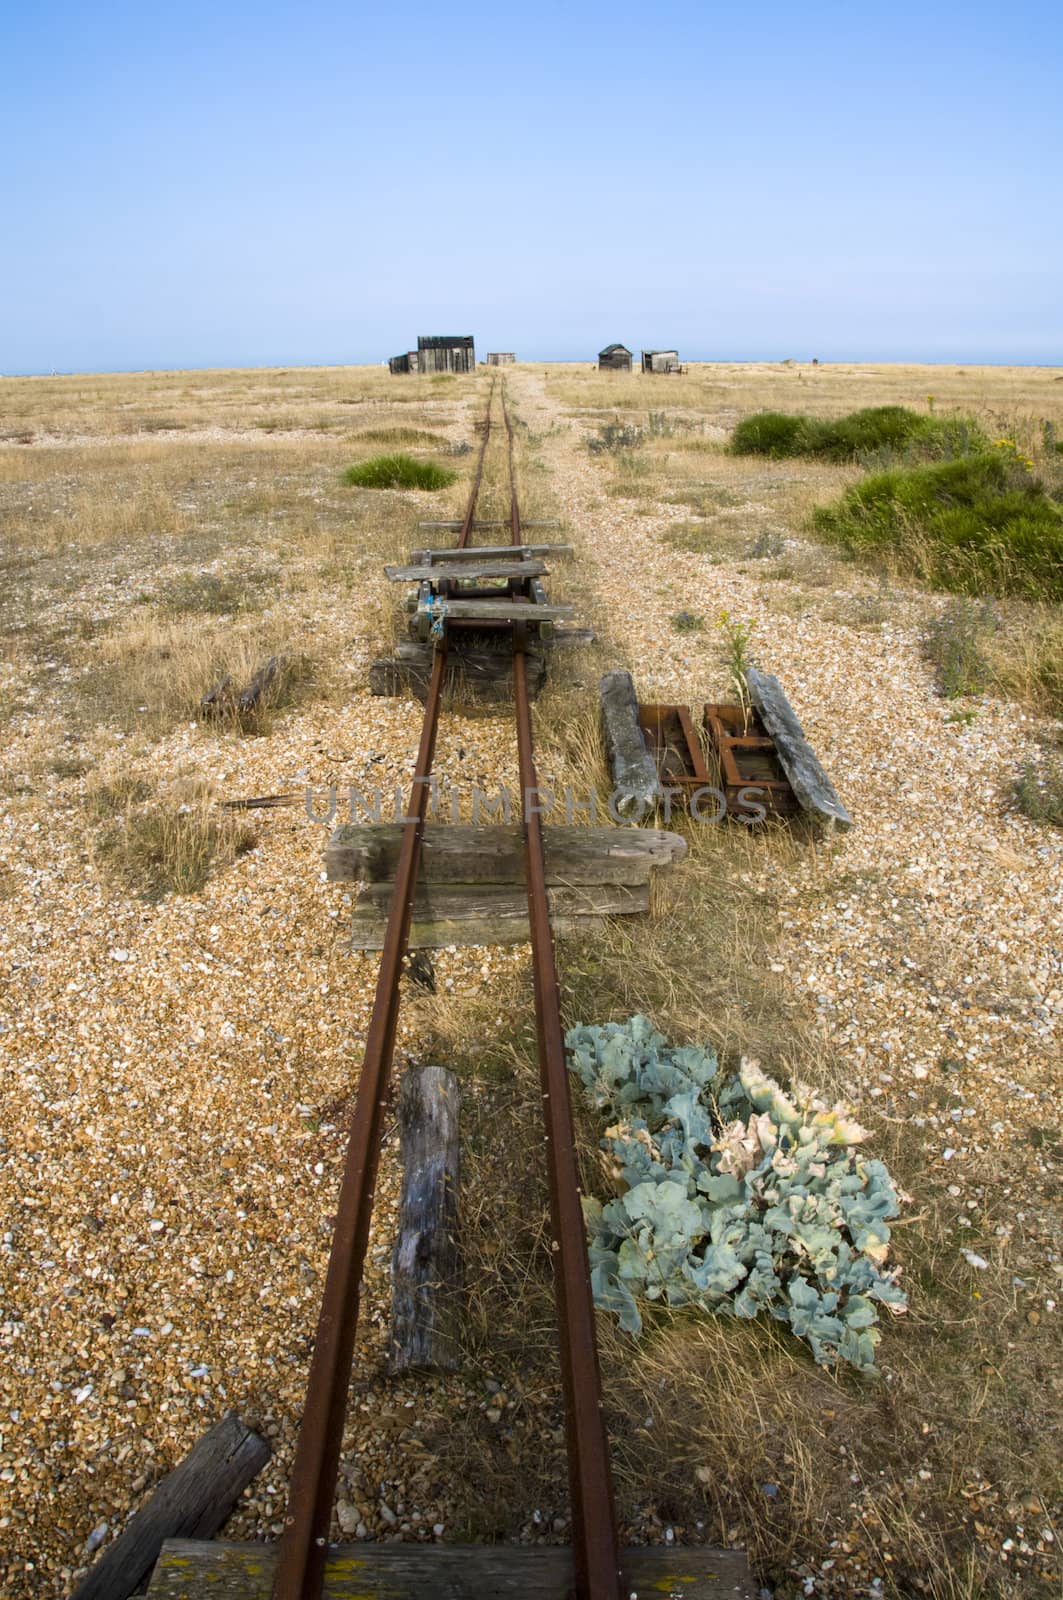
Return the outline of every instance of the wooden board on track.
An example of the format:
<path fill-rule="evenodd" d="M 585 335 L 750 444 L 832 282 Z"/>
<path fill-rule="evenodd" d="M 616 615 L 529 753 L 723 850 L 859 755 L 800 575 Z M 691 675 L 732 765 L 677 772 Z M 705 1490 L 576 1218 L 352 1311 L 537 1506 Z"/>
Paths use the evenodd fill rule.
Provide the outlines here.
<path fill-rule="evenodd" d="M 666 867 L 685 858 L 687 846 L 680 834 L 652 828 L 571 826 L 546 824 L 543 829 L 547 886 L 602 884 L 645 884 L 653 868 Z M 478 825 L 429 823 L 424 826 L 419 877 L 424 883 L 524 884 L 524 850 L 522 830 L 518 824 Z M 390 882 L 395 876 L 403 829 L 400 823 L 384 824 L 344 824 L 334 830 L 325 849 L 326 872 L 330 881 Z"/>
<path fill-rule="evenodd" d="M 385 574 L 390 581 L 409 583 L 427 581 L 436 584 L 444 580 L 468 582 L 489 579 L 533 578 L 548 575 L 548 567 L 540 560 L 522 559 L 522 552 L 515 550 L 514 555 L 517 559 L 506 560 L 500 557 L 478 561 L 452 561 L 429 565 L 385 566 Z"/>
<path fill-rule="evenodd" d="M 567 1600 L 573 1585 L 573 1557 L 569 1548 L 490 1545 L 361 1544 L 332 1547 L 326 1561 L 323 1600 L 423 1600 L 442 1595 L 451 1600 Z M 165 1546 L 148 1591 L 148 1600 L 269 1600 L 276 1557 L 275 1545 L 171 1541 Z M 625 1593 L 656 1600 L 754 1600 L 757 1592 L 743 1551 L 705 1548 L 635 1547 L 621 1551 Z"/>

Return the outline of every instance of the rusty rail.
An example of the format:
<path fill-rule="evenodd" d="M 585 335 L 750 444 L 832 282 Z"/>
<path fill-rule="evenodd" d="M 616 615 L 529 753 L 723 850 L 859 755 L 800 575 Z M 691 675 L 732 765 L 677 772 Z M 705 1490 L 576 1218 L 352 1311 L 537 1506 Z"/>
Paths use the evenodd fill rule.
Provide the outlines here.
<path fill-rule="evenodd" d="M 316 1600 L 320 1596 L 343 1434 L 363 1274 L 399 1006 L 399 979 L 407 949 L 446 665 L 446 639 L 436 649 L 373 1005 L 351 1127 L 324 1290 L 273 1587 L 273 1600 Z M 463 541 L 473 521 L 490 431 L 491 400 L 462 530 Z"/>
<path fill-rule="evenodd" d="M 446 639 L 436 650 L 338 1204 L 333 1240 L 274 1582 L 273 1600 L 319 1600 L 341 1449 L 361 1287 L 399 1005 L 399 980 L 408 942 L 446 664 Z M 609 1453 L 602 1408 L 599 1367 L 552 931 L 550 925 L 540 816 L 529 803 L 537 791 L 526 664 L 526 624 L 514 624 L 514 686 L 519 766 L 524 806 L 525 853 L 537 1028 L 554 1240 L 555 1277 L 578 1600 L 620 1600 L 621 1582 Z M 503 383 L 500 399 L 508 446 L 511 542 L 523 543 L 512 430 Z M 482 481 L 495 391 L 492 384 L 478 462 L 457 544 L 467 546 Z"/>
<path fill-rule="evenodd" d="M 620 1568 L 610 1458 L 603 1411 L 595 1325 L 553 937 L 549 916 L 544 853 L 526 668 L 526 627 L 521 623 L 514 628 L 514 689 L 537 1036 L 554 1244 L 554 1275 L 565 1413 L 576 1588 L 578 1600 L 620 1600 Z M 512 544 L 523 543 L 514 456 L 514 431 L 506 406 L 504 384 L 501 401 L 508 442 Z"/>

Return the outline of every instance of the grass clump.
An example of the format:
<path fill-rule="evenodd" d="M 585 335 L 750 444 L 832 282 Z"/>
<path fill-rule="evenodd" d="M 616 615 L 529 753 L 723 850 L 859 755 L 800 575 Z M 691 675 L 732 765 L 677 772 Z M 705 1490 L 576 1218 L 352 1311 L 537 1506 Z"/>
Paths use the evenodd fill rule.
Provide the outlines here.
<path fill-rule="evenodd" d="M 439 433 L 411 426 L 396 425 L 389 427 L 380 427 L 361 431 L 355 437 L 358 442 L 398 445 L 420 445 L 433 446 L 447 443 L 445 436 Z"/>
<path fill-rule="evenodd" d="M 1063 511 L 1014 453 L 999 449 L 939 464 L 879 472 L 848 490 L 839 503 L 813 512 L 813 528 L 853 556 L 884 556 L 897 568 L 952 592 L 1015 594 L 1039 601 L 1063 599 Z"/>
<path fill-rule="evenodd" d="M 434 463 L 418 461 L 406 453 L 398 453 L 376 456 L 348 467 L 344 473 L 342 481 L 349 486 L 382 489 L 392 488 L 429 490 L 434 491 L 447 487 L 455 481 L 455 473 Z"/>
<path fill-rule="evenodd" d="M 1063 758 L 1057 755 L 1050 755 L 1039 761 L 1030 758 L 1024 763 L 1014 785 L 1014 794 L 1019 810 L 1032 821 L 1063 828 Z"/>
<path fill-rule="evenodd" d="M 257 836 L 251 823 L 214 808 L 203 793 L 186 802 L 171 800 L 158 804 L 147 804 L 141 791 L 103 830 L 96 846 L 101 859 L 121 881 L 149 903 L 156 903 L 169 894 L 194 894 L 201 891 L 214 869 L 227 865 L 254 846 Z M 112 795 L 92 797 L 93 810 L 109 810 Z"/>
<path fill-rule="evenodd" d="M 983 636 L 996 630 L 997 622 L 992 606 L 986 603 L 980 605 L 966 597 L 950 603 L 927 627 L 921 639 L 922 653 L 935 668 L 935 680 L 939 693 L 946 698 L 952 699 L 984 692 L 992 678 L 991 668 L 983 650 Z"/>
<path fill-rule="evenodd" d="M 167 614 L 200 613 L 215 615 L 231 615 L 254 608 L 261 603 L 260 589 L 269 581 L 270 575 L 261 569 L 239 573 L 217 574 L 207 572 L 183 575 L 165 588 L 158 597 L 160 608 Z"/>
<path fill-rule="evenodd" d="M 837 463 L 883 464 L 898 459 L 914 461 L 950 459 L 984 449 L 988 441 L 978 424 L 968 418 L 922 415 L 903 406 L 868 407 L 834 420 L 777 412 L 762 412 L 742 420 L 732 434 L 731 451 L 740 455 L 762 455 L 774 459 L 806 457 Z"/>

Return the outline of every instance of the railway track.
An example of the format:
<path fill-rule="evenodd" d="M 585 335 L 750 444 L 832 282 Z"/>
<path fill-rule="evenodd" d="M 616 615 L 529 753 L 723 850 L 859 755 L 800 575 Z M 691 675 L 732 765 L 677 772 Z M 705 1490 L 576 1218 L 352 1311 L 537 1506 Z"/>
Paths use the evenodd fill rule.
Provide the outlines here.
<path fill-rule="evenodd" d="M 399 1009 L 399 982 L 407 949 L 447 662 L 448 638 L 445 620 L 436 637 L 434 658 L 348 1146 L 323 1297 L 272 1592 L 274 1600 L 317 1600 L 321 1593 L 342 1442 L 360 1299 Z M 603 1414 L 594 1317 L 583 1223 L 553 940 L 549 916 L 541 821 L 535 810 L 525 806 L 524 849 L 533 964 L 535 1008 L 554 1245 L 555 1283 L 572 1517 L 575 1585 L 579 1600 L 619 1600 L 622 1588 L 609 1452 Z M 517 484 L 514 429 L 503 386 L 491 388 L 474 477 L 455 548 L 469 546 L 497 409 L 505 435 L 511 545 L 524 544 Z M 528 622 L 511 621 L 514 667 L 514 701 L 521 793 L 537 789 L 527 669 Z"/>

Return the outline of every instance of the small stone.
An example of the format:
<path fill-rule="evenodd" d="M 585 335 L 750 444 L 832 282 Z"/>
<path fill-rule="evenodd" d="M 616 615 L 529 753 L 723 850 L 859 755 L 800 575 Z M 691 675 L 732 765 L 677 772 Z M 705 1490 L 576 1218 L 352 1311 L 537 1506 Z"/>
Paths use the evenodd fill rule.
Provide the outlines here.
<path fill-rule="evenodd" d="M 82 1551 L 83 1556 L 90 1556 L 98 1550 L 104 1541 L 109 1530 L 109 1523 L 104 1520 L 96 1525 L 85 1541 Z"/>
<path fill-rule="evenodd" d="M 355 1507 L 349 1500 L 341 1499 L 337 1506 L 337 1521 L 342 1532 L 349 1535 L 354 1534 L 358 1528 L 359 1518 Z"/>

